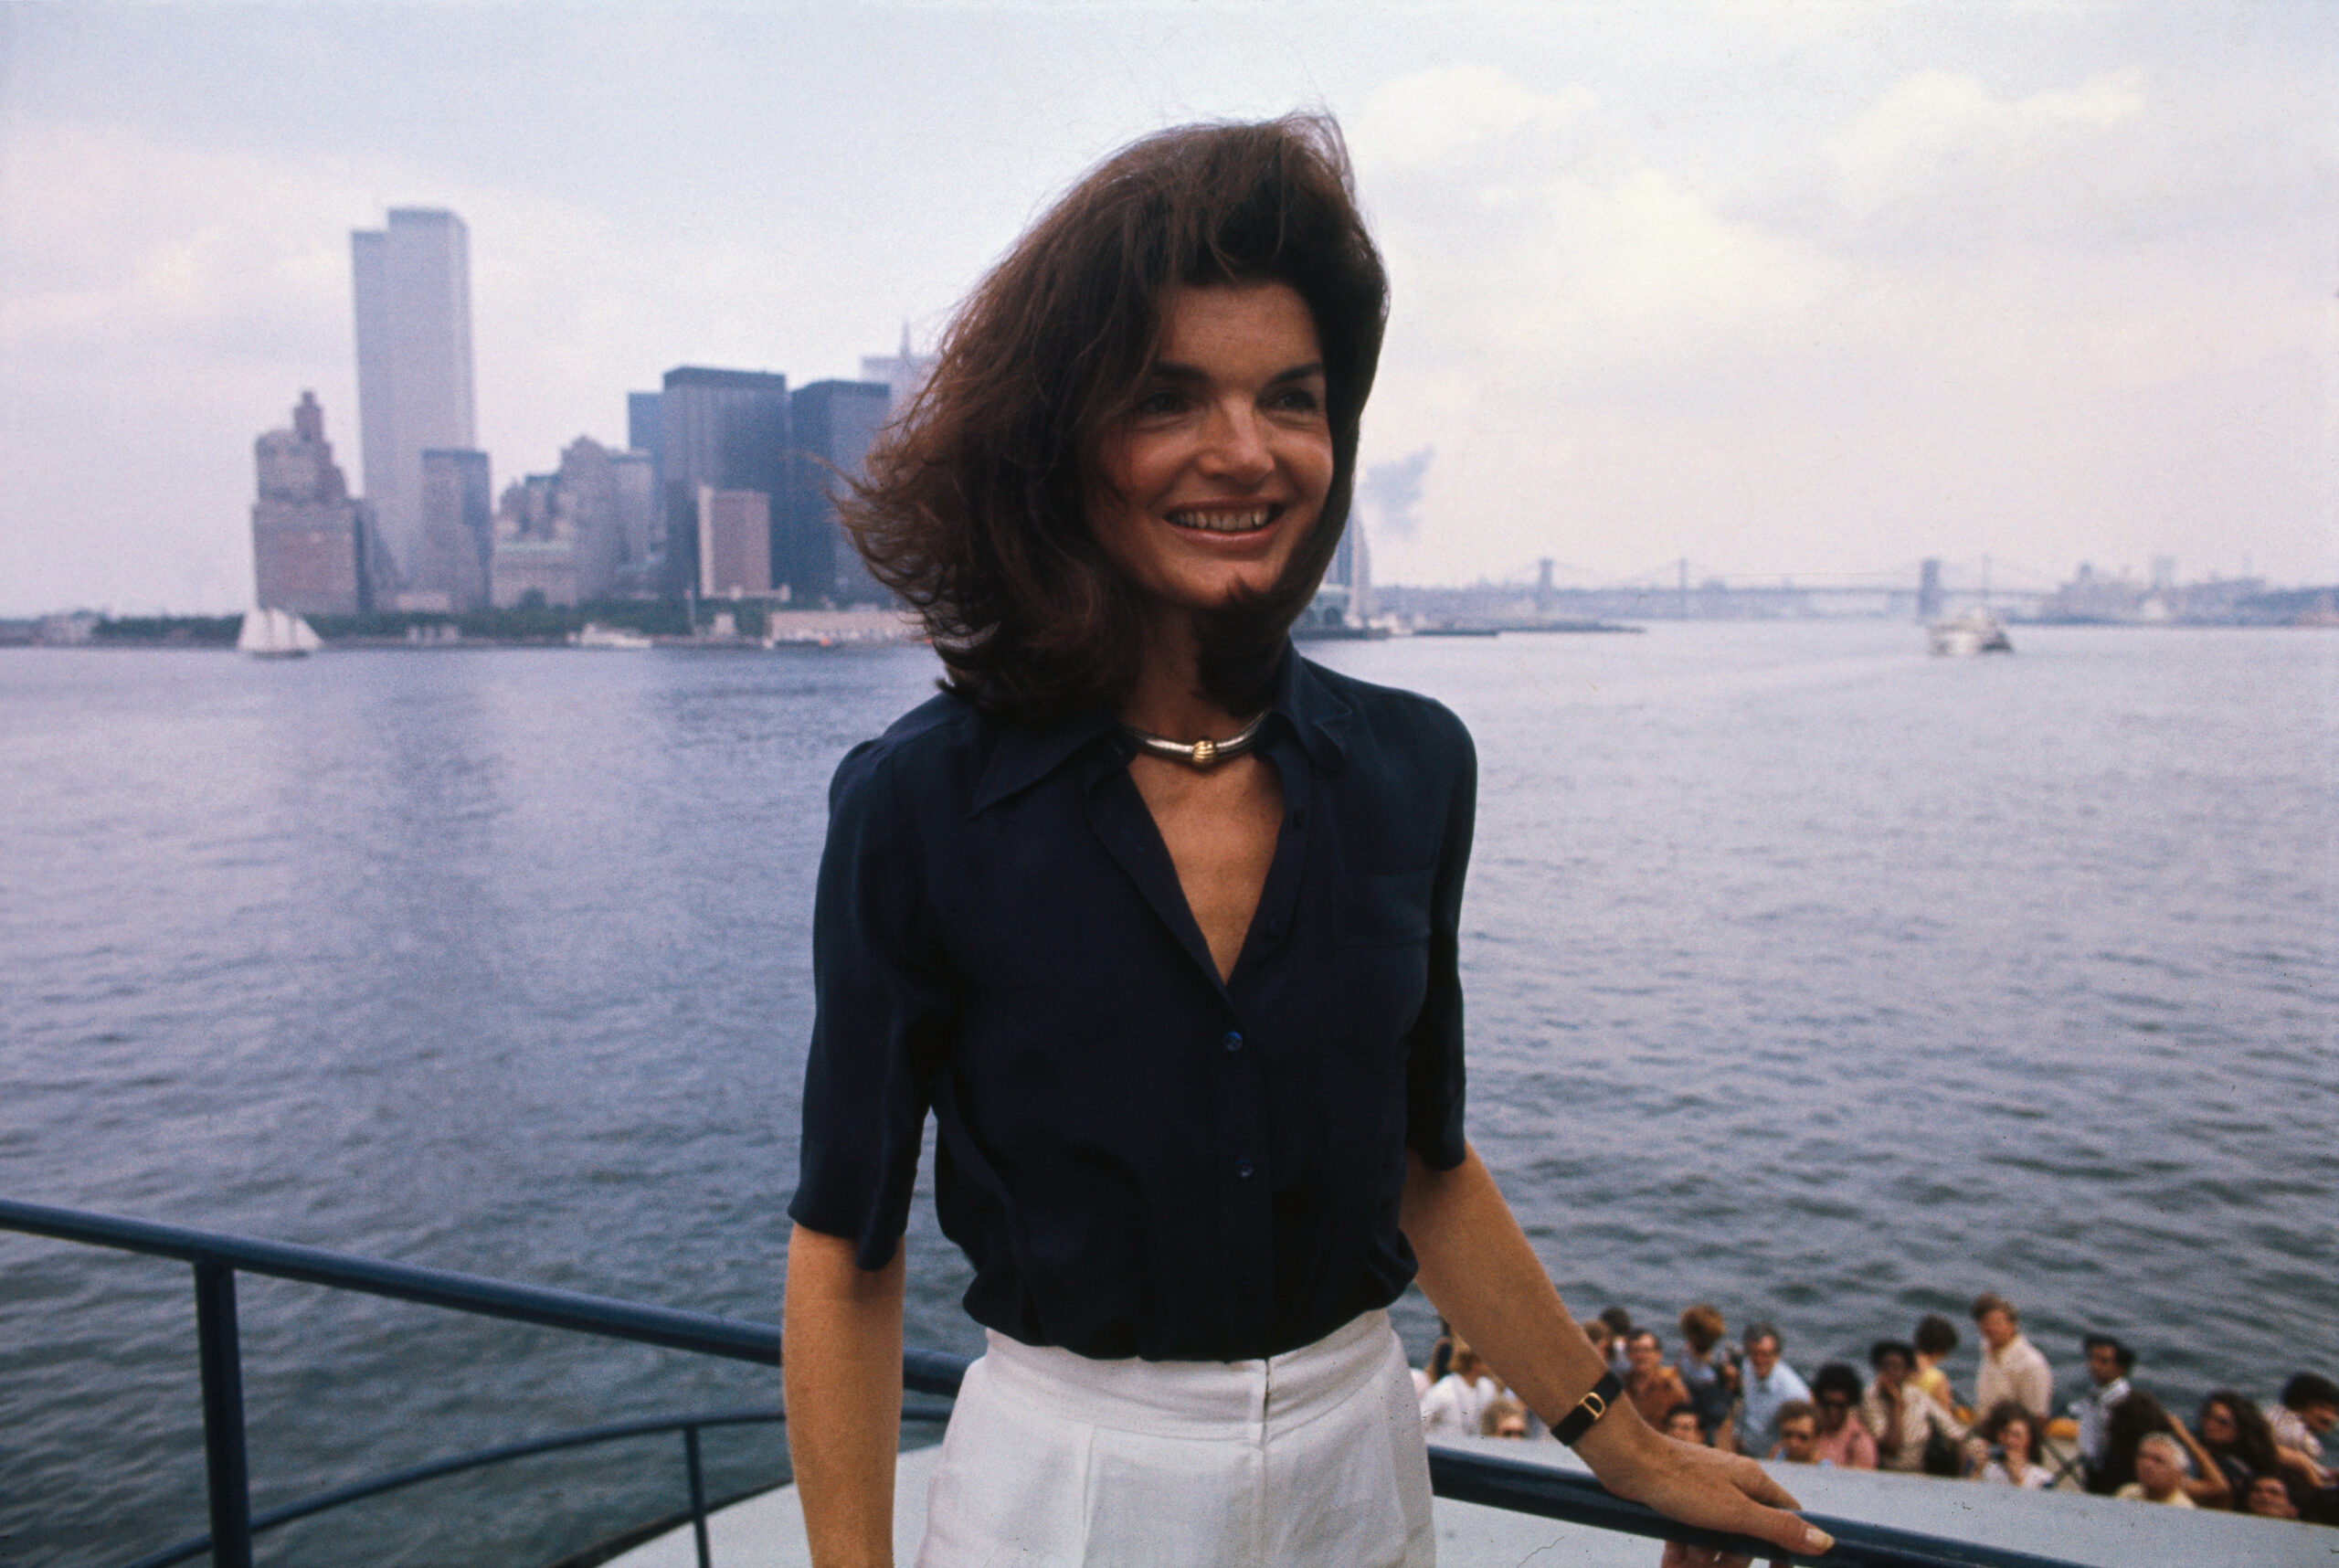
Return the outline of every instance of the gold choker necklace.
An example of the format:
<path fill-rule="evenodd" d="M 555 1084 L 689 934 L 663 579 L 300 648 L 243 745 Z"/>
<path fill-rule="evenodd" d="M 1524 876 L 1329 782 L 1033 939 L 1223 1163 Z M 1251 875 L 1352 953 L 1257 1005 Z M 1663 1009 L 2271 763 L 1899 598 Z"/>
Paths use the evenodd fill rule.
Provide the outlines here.
<path fill-rule="evenodd" d="M 1241 756 L 1254 748 L 1268 714 L 1263 712 L 1224 742 L 1203 738 L 1190 745 L 1161 736 L 1126 723 L 1119 724 L 1120 732 L 1147 753 L 1182 762 L 1198 769 L 1206 769 L 1215 762 Z"/>

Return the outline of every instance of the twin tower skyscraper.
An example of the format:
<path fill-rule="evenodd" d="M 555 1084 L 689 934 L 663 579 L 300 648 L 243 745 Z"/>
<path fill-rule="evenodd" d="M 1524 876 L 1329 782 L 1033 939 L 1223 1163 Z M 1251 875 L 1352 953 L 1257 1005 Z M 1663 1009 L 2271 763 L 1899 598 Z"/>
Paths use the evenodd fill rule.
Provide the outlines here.
<path fill-rule="evenodd" d="M 353 231 L 352 249 L 363 484 L 379 537 L 401 582 L 447 591 L 477 568 L 476 561 L 440 561 L 441 555 L 475 548 L 470 539 L 434 539 L 425 524 L 423 454 L 427 451 L 474 452 L 477 445 L 467 228 L 459 217 L 443 209 L 392 208 L 383 229 Z"/>

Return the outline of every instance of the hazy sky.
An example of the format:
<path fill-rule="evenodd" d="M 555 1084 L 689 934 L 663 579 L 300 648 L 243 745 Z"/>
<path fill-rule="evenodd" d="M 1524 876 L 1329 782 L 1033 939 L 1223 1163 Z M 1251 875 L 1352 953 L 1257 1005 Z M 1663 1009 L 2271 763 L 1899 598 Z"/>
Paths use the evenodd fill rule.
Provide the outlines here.
<path fill-rule="evenodd" d="M 581 434 L 621 444 L 625 394 L 683 362 L 844 376 L 910 326 L 921 346 L 1048 196 L 1118 143 L 1169 122 L 1322 106 L 1343 122 L 1393 281 L 1393 321 L 1363 451 L 1415 503 L 1367 517 L 1382 581 L 1524 577 L 1547 555 L 1575 582 L 1671 573 L 1903 572 L 1929 555 L 2026 583 L 2175 556 L 2184 577 L 2249 568 L 2285 582 L 2339 580 L 2339 6 L 2322 0 L 2249 4 L 1287 4 L 1102 5 L 0 6 L 0 609 L 231 610 L 249 602 L 251 442 L 313 387 L 353 485 L 359 480 L 347 236 L 395 206 L 449 206 L 471 226 L 480 430 L 501 488 Z"/>

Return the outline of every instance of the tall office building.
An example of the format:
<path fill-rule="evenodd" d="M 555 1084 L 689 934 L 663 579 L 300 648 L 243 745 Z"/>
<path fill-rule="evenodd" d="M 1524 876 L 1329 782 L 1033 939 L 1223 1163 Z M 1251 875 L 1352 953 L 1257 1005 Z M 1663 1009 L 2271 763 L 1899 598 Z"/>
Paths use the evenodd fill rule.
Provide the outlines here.
<path fill-rule="evenodd" d="M 627 396 L 628 428 L 628 447 L 634 450 L 655 453 L 660 447 L 661 394 L 658 392 L 630 392 Z"/>
<path fill-rule="evenodd" d="M 452 557 L 429 548 L 424 534 L 422 453 L 427 450 L 469 450 L 476 448 L 467 228 L 458 217 L 442 209 L 393 208 L 383 229 L 352 233 L 352 252 L 363 468 L 366 495 L 401 587 L 437 603 L 458 602 L 467 587 Z"/>
<path fill-rule="evenodd" d="M 658 416 L 658 472 L 665 516 L 665 593 L 677 598 L 699 584 L 700 490 L 754 492 L 766 497 L 767 513 L 778 512 L 772 500 L 784 495 L 789 447 L 789 408 L 786 376 L 777 374 L 683 366 L 665 373 Z M 763 577 L 769 583 L 770 563 L 767 560 Z"/>
<path fill-rule="evenodd" d="M 863 355 L 861 364 L 861 380 L 884 383 L 889 387 L 894 408 L 905 408 L 921 389 L 937 361 L 935 355 L 919 355 L 913 351 L 908 324 L 905 322 L 898 353 L 894 355 Z"/>
<path fill-rule="evenodd" d="M 761 491 L 720 491 L 702 485 L 697 495 L 697 558 L 701 564 L 697 591 L 702 599 L 761 597 L 772 592 L 770 495 Z"/>
<path fill-rule="evenodd" d="M 463 612 L 488 604 L 487 569 L 492 543 L 492 495 L 489 454 L 475 450 L 432 448 L 420 453 L 420 527 L 418 549 L 401 566 L 411 579 L 434 585 L 429 588 L 410 588 L 397 596 L 401 609 Z"/>
<path fill-rule="evenodd" d="M 291 428 L 268 432 L 256 440 L 257 496 L 252 511 L 256 604 L 298 614 L 357 615 L 374 608 L 365 506 L 347 494 L 345 480 L 323 435 L 323 412 L 312 393 L 304 391 L 293 412 Z"/>
<path fill-rule="evenodd" d="M 892 394 L 884 382 L 828 380 L 807 385 L 792 394 L 790 410 L 795 473 L 774 562 L 774 577 L 788 586 L 792 599 L 799 603 L 884 604 L 892 599 L 870 576 L 840 524 L 835 498 L 846 480 L 860 478 L 872 443 L 886 420 Z"/>

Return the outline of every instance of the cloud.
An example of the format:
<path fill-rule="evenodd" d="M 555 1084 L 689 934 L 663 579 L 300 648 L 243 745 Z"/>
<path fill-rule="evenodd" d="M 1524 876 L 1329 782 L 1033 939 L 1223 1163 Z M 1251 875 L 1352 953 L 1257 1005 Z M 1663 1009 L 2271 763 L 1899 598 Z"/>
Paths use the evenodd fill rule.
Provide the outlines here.
<path fill-rule="evenodd" d="M 1452 64 L 1402 76 L 1376 89 L 1349 123 L 1349 134 L 1358 156 L 1401 170 L 1445 168 L 1463 155 L 1515 139 L 1551 139 L 1595 105 L 1592 93 L 1577 85 L 1549 94 L 1530 90 L 1499 69 L 1474 64 Z"/>
<path fill-rule="evenodd" d="M 1371 513 L 1376 535 L 1388 540 L 1409 539 L 1419 530 L 1424 476 L 1434 456 L 1434 448 L 1425 446 L 1395 461 L 1368 466 L 1359 494 Z"/>

